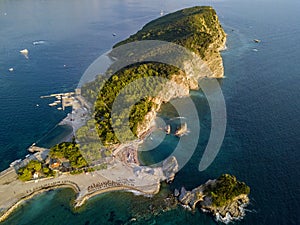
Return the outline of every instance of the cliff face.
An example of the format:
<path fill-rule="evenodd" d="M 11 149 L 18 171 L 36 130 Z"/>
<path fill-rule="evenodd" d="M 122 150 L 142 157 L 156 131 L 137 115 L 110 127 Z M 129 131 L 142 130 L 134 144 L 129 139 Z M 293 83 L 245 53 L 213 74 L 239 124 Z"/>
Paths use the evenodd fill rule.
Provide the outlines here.
<path fill-rule="evenodd" d="M 233 199 L 233 200 L 229 202 L 224 206 L 217 207 L 211 205 L 211 199 L 207 197 L 206 198 L 205 197 L 203 202 L 201 202 L 201 208 L 210 212 L 219 220 L 225 222 L 226 222 L 227 219 L 231 218 L 230 220 L 237 218 L 236 219 L 243 217 L 245 215 L 245 211 L 243 207 L 247 205 L 249 202 L 249 198 L 246 194 L 241 194 Z"/>
<path fill-rule="evenodd" d="M 235 177 L 228 174 L 224 174 L 215 180 L 210 180 L 196 188 L 188 192 L 183 186 L 180 191 L 175 190 L 174 194 L 178 199 L 180 203 L 189 207 L 192 209 L 195 209 L 197 204 L 204 212 L 209 212 L 219 221 L 227 223 L 235 219 L 239 219 L 245 215 L 245 208 L 249 202 L 249 198 L 248 195 L 251 189 L 243 182 L 237 181 Z"/>
<path fill-rule="evenodd" d="M 170 42 L 183 46 L 201 57 L 208 65 L 212 72 L 212 77 L 223 77 L 224 74 L 222 58 L 221 59 L 220 50 L 225 49 L 226 35 L 213 8 L 208 6 L 197 6 L 195 7 L 183 9 L 159 18 L 148 23 L 139 31 L 136 34 L 132 35 L 127 39 L 116 44 L 114 48 L 134 41 L 151 40 L 158 40 Z M 191 63 L 187 61 L 185 67 L 189 68 Z M 162 55 L 162 52 L 158 53 Z"/>
<path fill-rule="evenodd" d="M 105 143 L 119 143 L 113 132 L 110 115 L 110 108 L 114 100 L 113 96 L 117 96 L 120 90 L 136 79 L 150 77 L 167 78 L 167 82 L 163 81 L 162 90 L 147 96 L 152 96 L 151 101 L 157 104 L 149 104 L 149 99 L 137 103 L 131 118 L 131 128 L 134 134 L 141 138 L 150 128 L 158 110 L 163 102 L 167 102 L 174 98 L 189 96 L 189 89 L 198 89 L 198 82 L 202 77 L 219 78 L 223 77 L 223 65 L 220 50 L 224 48 L 226 40 L 226 36 L 220 24 L 217 16 L 215 10 L 210 7 L 200 7 L 198 6 L 181 10 L 156 19 L 147 24 L 139 31 L 125 40 L 115 45 L 109 55 L 113 59 L 115 60 L 107 72 L 108 77 L 113 74 L 113 79 L 109 79 L 96 103 L 96 112 L 95 117 L 98 124 L 98 133 Z M 155 90 L 156 85 L 147 84 L 147 89 Z M 139 95 L 139 93 L 133 91 L 131 95 Z M 127 99 L 123 101 L 130 101 L 130 93 Z M 127 133 L 123 136 L 128 136 Z"/>
<path fill-rule="evenodd" d="M 163 102 L 167 102 L 174 98 L 188 96 L 190 89 L 198 89 L 198 80 L 204 77 L 217 78 L 222 78 L 224 75 L 223 63 L 220 51 L 225 48 L 226 35 L 219 21 L 214 9 L 210 7 L 194 7 L 185 9 L 166 15 L 147 24 L 139 31 L 125 40 L 115 45 L 114 48 L 131 42 L 145 40 L 158 40 L 171 42 L 182 46 L 192 52 L 196 56 L 182 62 L 182 67 L 184 71 L 170 76 L 170 81 L 165 83 L 164 87 L 156 97 L 151 100 L 157 104 L 145 117 L 144 121 L 140 122 L 137 129 L 137 136 L 140 136 L 149 130 L 158 110 Z M 145 62 L 156 54 L 167 55 L 168 50 L 162 48 L 157 51 L 153 51 L 142 56 Z M 200 72 L 196 67 L 203 63 L 206 64 L 206 69 Z M 111 56 L 117 57 L 113 49 Z M 127 56 L 135 55 L 134 50 Z"/>

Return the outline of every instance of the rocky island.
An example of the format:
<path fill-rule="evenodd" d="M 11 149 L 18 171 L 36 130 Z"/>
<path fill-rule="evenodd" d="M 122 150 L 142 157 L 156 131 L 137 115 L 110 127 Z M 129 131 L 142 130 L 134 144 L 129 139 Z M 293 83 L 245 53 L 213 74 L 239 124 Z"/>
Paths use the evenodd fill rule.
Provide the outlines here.
<path fill-rule="evenodd" d="M 4 220 L 19 204 L 37 194 L 55 188 L 68 187 L 73 189 L 77 195 L 74 206 L 79 207 L 90 197 L 108 191 L 124 190 L 135 191 L 149 195 L 153 195 L 159 192 L 161 181 L 171 182 L 178 170 L 177 158 L 171 156 L 164 161 L 161 166 L 154 168 L 140 165 L 137 155 L 138 148 L 148 134 L 152 132 L 156 127 L 154 120 L 162 104 L 172 99 L 189 95 L 190 89 L 199 89 L 198 80 L 205 77 L 214 78 L 222 78 L 224 71 L 220 51 L 225 48 L 226 36 L 219 22 L 215 11 L 210 7 L 191 7 L 159 18 L 147 24 L 139 31 L 125 40 L 115 45 L 109 55 L 115 61 L 105 74 L 97 76 L 93 82 L 87 83 L 77 90 L 73 100 L 76 107 L 72 112 L 61 124 L 67 124 L 74 125 L 75 138 L 71 141 L 58 144 L 50 149 L 45 149 L 28 157 L 24 160 L 13 163 L 10 168 L 0 173 L 0 193 L 6 193 L 0 200 L 0 221 Z M 228 212 L 235 216 L 234 212 L 226 210 L 236 206 L 235 202 L 239 202 L 241 196 L 234 192 L 233 198 L 222 201 L 218 198 L 220 191 L 224 192 L 222 179 L 228 180 L 226 176 L 189 192 L 181 190 L 179 200 L 183 204 L 189 205 L 194 209 L 197 202 L 201 202 L 201 208 L 211 211 L 215 215 L 219 214 L 223 216 Z M 168 55 L 171 49 L 160 46 L 154 50 L 141 55 L 135 54 L 136 49 L 125 49 L 121 47 L 133 42 L 144 40 L 159 40 L 174 43 L 187 49 L 203 60 L 210 73 L 194 73 L 192 69 L 197 62 L 186 58 L 182 59 L 181 54 L 173 54 L 176 61 L 181 63 L 181 68 L 153 61 L 153 57 L 162 54 Z M 150 77 L 163 78 L 165 82 L 155 79 L 147 84 L 147 88 L 157 94 L 142 98 L 137 103 L 132 101 L 132 96 L 139 95 L 137 88 L 131 88 L 123 100 L 129 104 L 134 103 L 129 114 L 129 131 L 123 128 L 123 121 L 127 114 L 112 115 L 115 100 L 121 90 L 137 79 Z M 133 59 L 137 62 L 118 70 L 114 70 L 125 62 Z M 244 194 L 243 201 L 247 202 L 247 190 L 237 193 Z"/>
<path fill-rule="evenodd" d="M 242 218 L 245 213 L 244 209 L 249 202 L 249 198 L 250 188 L 243 182 L 237 181 L 236 177 L 232 175 L 226 174 L 222 174 L 218 179 L 214 180 L 210 180 L 196 188 L 190 191 L 186 191 L 183 186 L 180 191 L 176 190 L 174 194 L 178 199 L 180 203 L 194 210 L 198 205 L 203 212 L 210 212 L 217 220 L 225 223 Z"/>

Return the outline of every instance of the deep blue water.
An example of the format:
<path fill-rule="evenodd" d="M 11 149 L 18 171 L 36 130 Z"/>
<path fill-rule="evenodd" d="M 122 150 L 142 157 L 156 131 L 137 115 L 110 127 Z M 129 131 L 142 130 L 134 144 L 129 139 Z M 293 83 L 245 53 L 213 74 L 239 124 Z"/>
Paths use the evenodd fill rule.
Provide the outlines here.
<path fill-rule="evenodd" d="M 54 138 L 63 128 L 52 130 L 67 113 L 48 107 L 48 100 L 38 98 L 42 95 L 74 89 L 86 68 L 99 56 L 110 49 L 113 44 L 138 30 L 145 23 L 158 17 L 161 9 L 167 12 L 193 5 L 214 5 L 228 36 L 228 50 L 223 53 L 226 78 L 222 80 L 221 85 L 226 102 L 228 123 L 224 142 L 218 155 L 211 166 L 203 172 L 198 172 L 198 164 L 208 139 L 210 128 L 210 112 L 205 99 L 199 92 L 193 93 L 192 97 L 198 108 L 201 127 L 201 134 L 197 150 L 190 161 L 178 174 L 171 187 L 165 187 L 166 191 L 181 186 L 192 188 L 225 172 L 232 173 L 251 187 L 251 204 L 245 218 L 237 224 L 300 224 L 299 211 L 300 192 L 299 173 L 300 124 L 299 120 L 300 104 L 299 86 L 300 24 L 300 2 L 296 0 L 287 2 L 283 0 L 245 1 L 230 0 L 220 1 L 123 1 L 119 0 L 79 1 L 64 1 L 2 0 L 0 6 L 0 99 L 1 105 L 0 128 L 0 169 L 6 168 L 10 162 L 27 154 L 26 149 L 30 144 L 41 139 L 44 145 L 52 143 Z M 149 206 L 149 199 L 119 192 L 105 194 L 94 198 L 79 212 L 75 212 L 69 207 L 74 196 L 71 190 L 65 189 L 40 195 L 27 203 L 13 214 L 4 224 L 120 224 L 135 216 L 136 208 Z M 140 224 L 216 224 L 210 216 L 198 212 L 192 213 L 180 208 L 140 222 Z M 158 160 L 166 156 L 174 144 L 171 137 L 153 152 L 140 155 L 145 161 Z M 18 51 L 25 48 L 29 49 L 29 60 L 25 59 Z M 170 110 L 166 105 L 161 114 L 170 116 Z M 31 45 L 35 40 L 45 40 L 43 45 Z M 256 38 L 263 40 L 258 44 L 252 42 Z M 15 68 L 13 72 L 7 71 L 11 67 Z M 118 33 L 114 38 L 111 33 Z"/>

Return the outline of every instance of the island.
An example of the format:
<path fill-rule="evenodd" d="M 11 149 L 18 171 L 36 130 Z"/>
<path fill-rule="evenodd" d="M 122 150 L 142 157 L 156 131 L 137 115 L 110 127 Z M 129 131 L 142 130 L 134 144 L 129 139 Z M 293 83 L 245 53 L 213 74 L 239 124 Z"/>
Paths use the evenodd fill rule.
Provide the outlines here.
<path fill-rule="evenodd" d="M 243 182 L 238 181 L 235 176 L 227 174 L 223 174 L 217 179 L 208 181 L 204 184 L 196 188 L 191 191 L 186 191 L 183 186 L 179 192 L 176 188 L 174 194 L 182 205 L 186 206 L 191 209 L 195 209 L 198 204 L 202 211 L 207 212 L 213 214 L 217 221 L 227 223 L 233 220 L 237 220 L 241 218 L 245 215 L 245 208 L 249 202 L 250 187 Z"/>
<path fill-rule="evenodd" d="M 125 40 L 115 45 L 109 55 L 115 61 L 105 74 L 97 76 L 95 80 L 86 84 L 70 93 L 53 94 L 45 97 L 54 97 L 58 99 L 49 106 L 63 105 L 57 109 L 62 110 L 66 107 L 72 106 L 72 111 L 60 124 L 72 126 L 75 136 L 67 141 L 58 144 L 49 149 L 42 148 L 33 144 L 28 150 L 34 154 L 27 155 L 25 159 L 13 162 L 7 170 L 0 172 L 0 193 L 7 193 L 0 198 L 0 222 L 4 220 L 23 202 L 42 192 L 57 188 L 71 187 L 77 195 L 74 206 L 79 207 L 89 198 L 104 192 L 121 190 L 138 192 L 149 196 L 157 194 L 163 181 L 171 182 L 178 171 L 178 163 L 175 157 L 171 156 L 164 160 L 160 166 L 152 167 L 140 165 L 137 154 L 139 146 L 151 132 L 157 128 L 154 120 L 162 104 L 172 99 L 189 95 L 190 89 L 199 89 L 198 80 L 205 77 L 222 78 L 224 74 L 222 59 L 220 53 L 225 47 L 226 35 L 221 26 L 215 11 L 212 7 L 204 6 L 198 6 L 177 11 L 161 17 L 147 24 L 139 31 Z M 159 40 L 174 43 L 188 49 L 203 60 L 210 70 L 211 74 L 198 74 L 190 77 L 185 71 L 174 66 L 148 60 L 154 55 L 164 53 L 169 50 L 161 48 L 151 53 L 143 55 L 144 62 L 139 62 L 118 70 L 112 75 L 110 71 L 121 62 L 119 49 L 126 44 L 143 40 Z M 167 82 L 155 82 L 146 84 L 148 89 L 154 90 L 159 86 L 161 91 L 155 96 L 147 96 L 135 103 L 130 112 L 129 121 L 130 132 L 123 129 L 124 114 L 112 115 L 113 104 L 119 91 L 138 78 L 160 77 L 176 83 L 176 87 Z M 224 200 L 219 198 L 225 190 L 221 184 L 223 179 L 232 178 L 225 176 L 200 188 L 203 199 L 201 208 L 215 213 L 224 214 L 228 211 L 221 211 L 219 207 L 225 207 L 233 202 L 238 194 L 248 195 L 248 189 L 235 180 L 238 191 L 233 193 L 231 198 Z M 182 189 L 179 200 L 182 204 L 187 204 L 194 208 L 196 203 L 201 200 L 194 200 L 195 204 L 187 201 L 186 192 Z M 175 134 L 179 137 L 187 132 L 187 128 L 185 123 Z M 126 59 L 136 57 L 133 52 L 120 52 Z M 125 101 L 130 103 L 130 96 L 137 94 L 137 89 L 131 88 L 131 95 L 125 96 Z M 185 60 L 182 66 L 188 70 L 191 65 L 191 61 Z M 170 126 L 162 127 L 170 134 Z M 116 135 L 115 129 L 120 129 L 119 136 Z M 111 121 L 118 121 L 114 126 Z"/>

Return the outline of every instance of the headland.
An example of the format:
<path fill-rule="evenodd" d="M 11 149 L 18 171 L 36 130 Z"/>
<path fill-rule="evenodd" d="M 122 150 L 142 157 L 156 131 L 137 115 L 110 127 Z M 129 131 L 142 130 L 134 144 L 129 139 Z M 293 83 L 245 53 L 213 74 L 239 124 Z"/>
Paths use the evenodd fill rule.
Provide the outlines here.
<path fill-rule="evenodd" d="M 19 160 L 11 164 L 10 168 L 0 174 L 0 221 L 4 220 L 24 201 L 38 194 L 52 189 L 65 187 L 72 188 L 77 195 L 74 206 L 79 208 L 87 199 L 100 193 L 119 190 L 136 191 L 146 195 L 153 195 L 159 192 L 161 181 L 172 181 L 178 170 L 178 164 L 175 157 L 170 157 L 165 160 L 160 167 L 154 167 L 140 166 L 137 155 L 138 146 L 155 128 L 154 120 L 161 104 L 175 98 L 189 95 L 189 89 L 198 89 L 198 80 L 209 75 L 203 74 L 199 77 L 188 78 L 187 72 L 190 68 L 192 62 L 184 61 L 185 72 L 174 67 L 151 62 L 132 65 L 119 71 L 107 81 L 101 90 L 95 88 L 102 80 L 101 76 L 97 77 L 95 81 L 86 84 L 72 94 L 50 95 L 59 99 L 50 106 L 55 106 L 61 102 L 63 109 L 68 106 L 72 106 L 73 110 L 60 124 L 72 125 L 76 138 L 71 142 L 58 144 L 50 149 L 41 149 L 36 153 L 30 155 L 24 160 Z M 160 40 L 172 42 L 182 46 L 193 52 L 203 59 L 212 72 L 209 76 L 211 78 L 222 78 L 224 73 L 223 65 L 220 51 L 225 48 L 226 36 L 219 22 L 215 11 L 210 7 L 194 7 L 178 11 L 162 17 L 147 24 L 138 32 L 127 39 L 115 45 L 109 56 L 116 59 L 116 50 L 118 46 L 138 40 Z M 120 143 L 113 130 L 111 122 L 112 117 L 110 114 L 113 102 L 118 92 L 143 72 L 148 76 L 160 76 L 178 84 L 177 89 L 169 83 L 165 84 L 163 91 L 157 96 L 148 97 L 136 104 L 130 118 L 130 127 L 137 139 L 133 140 L 128 139 L 125 143 Z M 204 208 L 212 212 L 216 209 L 206 205 Z M 123 133 L 126 141 L 127 134 Z M 99 138 L 102 144 L 98 144 Z M 186 195 L 182 191 L 180 195 Z"/>

